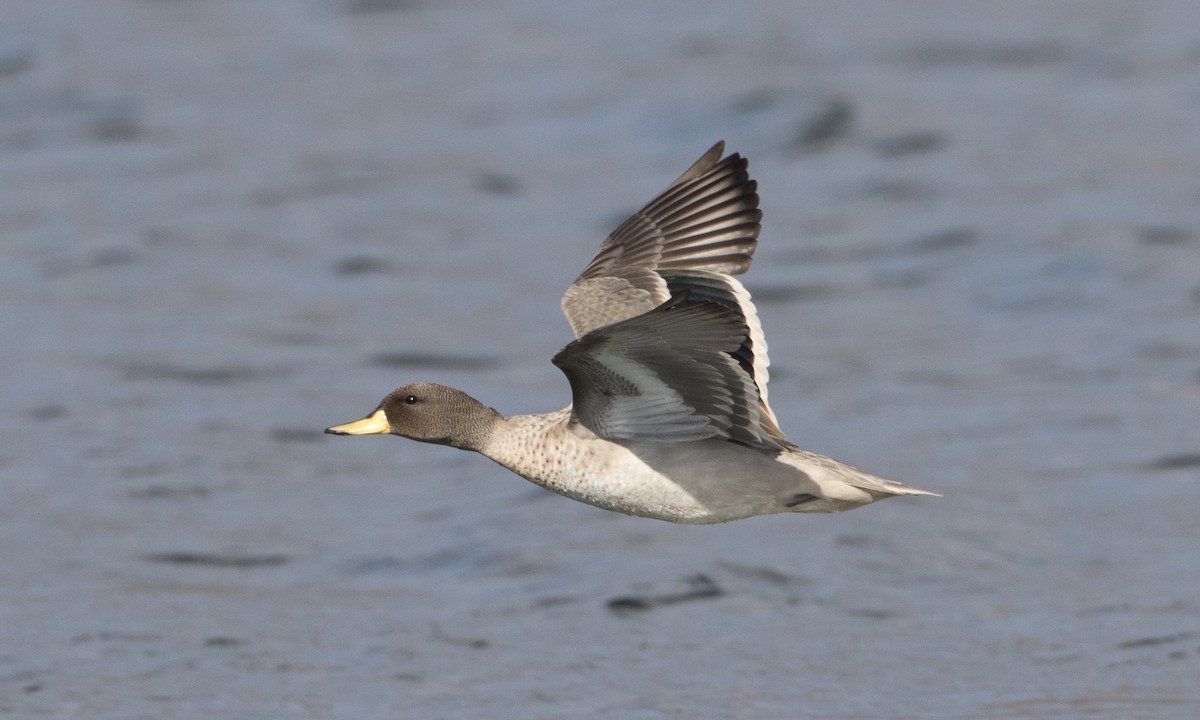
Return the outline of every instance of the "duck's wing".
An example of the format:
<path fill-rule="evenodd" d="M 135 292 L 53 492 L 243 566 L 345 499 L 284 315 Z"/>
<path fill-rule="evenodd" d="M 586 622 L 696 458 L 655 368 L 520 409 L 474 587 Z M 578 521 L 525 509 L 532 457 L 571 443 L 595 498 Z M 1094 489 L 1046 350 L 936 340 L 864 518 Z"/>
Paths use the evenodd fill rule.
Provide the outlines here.
<path fill-rule="evenodd" d="M 721 159 L 725 144 L 719 141 L 667 188 L 617 228 L 602 244 L 596 256 L 566 291 L 561 307 L 578 339 L 600 328 L 647 313 L 681 292 L 689 291 L 692 299 L 720 303 L 739 316 L 747 329 L 740 346 L 731 351 L 757 387 L 763 431 L 777 441 L 787 443 L 767 402 L 768 360 L 766 342 L 750 295 L 734 276 L 748 270 L 757 245 L 761 216 L 756 182 L 748 176 L 748 160 L 735 153 Z"/>
<path fill-rule="evenodd" d="M 749 333 L 743 318 L 720 302 L 691 300 L 687 290 L 646 313 L 593 330 L 566 346 L 552 360 L 568 377 L 573 395 L 572 418 L 602 438 L 625 440 L 680 441 L 722 438 L 753 447 L 778 449 L 787 446 L 769 432 L 763 422 L 762 405 L 754 378 L 746 372 L 737 355 Z"/>
<path fill-rule="evenodd" d="M 760 228 L 761 213 L 757 208 L 756 182 L 748 177 L 747 160 L 736 154 L 720 159 L 725 143 L 718 142 L 668 187 L 618 227 L 602 244 L 596 256 L 566 291 L 561 306 L 577 338 L 597 328 L 645 313 L 671 297 L 663 276 L 698 271 L 728 275 L 744 273 L 750 265 Z"/>
<path fill-rule="evenodd" d="M 764 433 L 783 445 L 791 445 L 781 429 L 768 401 L 769 362 L 768 349 L 763 330 L 749 293 L 737 279 L 727 275 L 697 271 L 687 275 L 672 275 L 665 278 L 672 296 L 687 293 L 687 302 L 709 302 L 719 304 L 735 315 L 745 328 L 741 344 L 730 353 L 755 384 L 760 406 L 760 422 Z"/>

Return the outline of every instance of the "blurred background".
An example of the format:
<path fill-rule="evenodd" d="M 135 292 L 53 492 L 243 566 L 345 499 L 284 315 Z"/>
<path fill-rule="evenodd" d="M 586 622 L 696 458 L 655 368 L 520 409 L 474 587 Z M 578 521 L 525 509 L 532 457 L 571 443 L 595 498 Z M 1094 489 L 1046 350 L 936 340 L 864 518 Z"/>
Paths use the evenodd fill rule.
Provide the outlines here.
<path fill-rule="evenodd" d="M 77 718 L 565 718 L 1194 718 L 1200 708 L 1200 181 L 1200 15 L 1195 2 L 671 2 L 355 0 L 0 0 L 0 716 Z M 764 214 L 760 250 L 746 279 L 770 340 L 773 407 L 793 441 L 880 475 L 941 493 L 828 517 L 775 516 L 710 527 L 682 527 L 609 513 L 551 495 L 475 455 L 389 438 L 327 438 L 322 428 L 365 415 L 395 385 L 424 379 L 458 386 L 507 414 L 553 410 L 569 402 L 568 385 L 548 358 L 571 337 L 557 301 L 609 231 L 720 139 L 750 159 Z"/>

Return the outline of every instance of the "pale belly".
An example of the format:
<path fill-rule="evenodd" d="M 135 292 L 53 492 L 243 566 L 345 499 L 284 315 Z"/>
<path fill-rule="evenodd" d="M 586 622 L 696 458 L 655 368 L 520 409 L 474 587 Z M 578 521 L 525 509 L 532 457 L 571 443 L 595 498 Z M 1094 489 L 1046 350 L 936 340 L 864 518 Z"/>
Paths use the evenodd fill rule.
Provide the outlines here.
<path fill-rule="evenodd" d="M 510 468 L 526 479 L 575 500 L 622 513 L 684 523 L 714 523 L 792 510 L 788 503 L 793 498 L 815 492 L 815 487 L 805 473 L 775 461 L 774 456 L 718 440 L 686 443 L 648 442 L 617 444 L 605 441 L 580 440 L 568 450 L 536 468 Z"/>
<path fill-rule="evenodd" d="M 611 441 L 595 437 L 583 428 L 572 429 L 568 423 L 569 409 L 557 413 L 512 417 L 490 439 L 482 453 L 527 480 L 573 499 L 612 511 L 682 523 L 715 523 L 780 512 L 836 512 L 859 507 L 883 496 L 862 490 L 861 481 L 882 482 L 834 460 L 803 451 L 765 452 L 717 439 L 687 442 Z"/>

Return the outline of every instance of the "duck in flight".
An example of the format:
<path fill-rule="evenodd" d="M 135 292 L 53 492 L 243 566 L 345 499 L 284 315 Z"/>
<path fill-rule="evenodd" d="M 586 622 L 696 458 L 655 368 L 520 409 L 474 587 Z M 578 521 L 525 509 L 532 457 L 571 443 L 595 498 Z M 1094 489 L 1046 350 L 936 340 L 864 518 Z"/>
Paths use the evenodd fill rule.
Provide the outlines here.
<path fill-rule="evenodd" d="M 747 160 L 735 153 L 723 158 L 724 143 L 720 141 L 649 203 L 618 227 L 566 292 L 561 305 L 576 338 L 552 358 L 571 384 L 572 405 L 554 412 L 506 417 L 460 390 L 432 383 L 409 384 L 392 391 L 368 417 L 326 429 L 334 435 L 389 434 L 478 452 L 529 481 L 576 500 L 613 511 L 680 523 L 715 523 L 780 512 L 835 512 L 853 509 L 890 496 L 934 494 L 873 476 L 827 457 L 801 449 L 785 437 L 768 403 L 768 356 L 762 328 L 748 292 L 734 276 L 749 269 L 761 226 L 756 182 L 748 177 Z"/>

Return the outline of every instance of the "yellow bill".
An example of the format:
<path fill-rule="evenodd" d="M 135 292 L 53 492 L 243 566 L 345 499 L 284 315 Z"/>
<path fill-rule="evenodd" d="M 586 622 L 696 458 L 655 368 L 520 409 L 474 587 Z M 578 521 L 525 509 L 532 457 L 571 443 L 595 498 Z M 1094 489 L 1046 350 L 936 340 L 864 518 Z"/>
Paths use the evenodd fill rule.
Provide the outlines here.
<path fill-rule="evenodd" d="M 326 429 L 325 433 L 341 435 L 359 435 L 386 434 L 390 433 L 390 425 L 382 408 L 364 418 L 356 421 L 333 426 Z"/>

